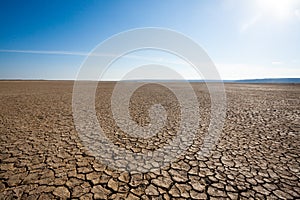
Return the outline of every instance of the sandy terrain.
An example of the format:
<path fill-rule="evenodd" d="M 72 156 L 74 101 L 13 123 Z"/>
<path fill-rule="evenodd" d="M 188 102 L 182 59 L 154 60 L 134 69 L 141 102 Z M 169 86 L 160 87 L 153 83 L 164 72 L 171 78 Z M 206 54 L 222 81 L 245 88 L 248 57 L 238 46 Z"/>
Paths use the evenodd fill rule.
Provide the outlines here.
<path fill-rule="evenodd" d="M 267 199 L 283 199 L 300 198 L 300 85 L 280 84 L 226 84 L 227 104 L 227 110 L 226 121 L 218 144 L 209 157 L 199 158 L 195 155 L 201 144 L 201 138 L 208 128 L 210 101 L 206 88 L 200 83 L 192 83 L 199 99 L 202 115 L 197 137 L 190 149 L 170 165 L 147 173 L 130 173 L 117 171 L 107 167 L 85 149 L 75 129 L 72 114 L 72 93 L 73 81 L 0 81 L 0 199 L 53 199 L 57 198 L 88 199 L 190 199 Z M 130 112 L 133 119 L 143 127 L 150 122 L 146 111 L 154 103 L 160 102 L 166 109 L 169 115 L 169 122 L 165 131 L 158 133 L 156 137 L 150 139 L 138 139 L 128 136 L 117 127 L 112 117 L 109 102 L 114 83 L 104 83 L 98 89 L 96 107 L 98 119 L 108 138 L 119 146 L 135 152 L 150 151 L 165 144 L 174 136 L 179 112 L 178 103 L 171 92 L 158 85 L 145 86 L 137 91 L 132 98 Z"/>

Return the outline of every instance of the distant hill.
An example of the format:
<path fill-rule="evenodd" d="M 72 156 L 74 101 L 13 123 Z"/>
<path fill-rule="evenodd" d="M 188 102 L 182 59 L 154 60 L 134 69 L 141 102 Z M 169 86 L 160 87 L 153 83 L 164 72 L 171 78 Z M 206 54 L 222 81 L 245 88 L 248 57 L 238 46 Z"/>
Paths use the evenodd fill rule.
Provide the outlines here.
<path fill-rule="evenodd" d="M 152 79 L 154 80 L 149 79 L 145 80 L 144 79 L 130 80 L 123 80 L 121 81 L 130 82 L 180 82 L 184 81 L 193 82 L 215 82 L 234 83 L 300 83 L 300 78 L 266 78 L 264 79 L 253 79 L 235 80 L 221 80 L 223 81 L 217 80 L 158 80 Z"/>
<path fill-rule="evenodd" d="M 268 78 L 264 79 L 247 79 L 243 80 L 229 81 L 223 81 L 225 82 L 229 82 L 246 83 L 300 83 L 300 78 Z"/>

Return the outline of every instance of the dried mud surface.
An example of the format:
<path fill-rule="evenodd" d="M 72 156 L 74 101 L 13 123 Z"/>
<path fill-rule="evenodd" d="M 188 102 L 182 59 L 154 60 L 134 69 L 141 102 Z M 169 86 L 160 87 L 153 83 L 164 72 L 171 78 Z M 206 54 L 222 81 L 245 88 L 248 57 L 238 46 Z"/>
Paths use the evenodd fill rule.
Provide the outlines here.
<path fill-rule="evenodd" d="M 200 83 L 192 84 L 199 100 L 201 113 L 201 125 L 198 131 L 198 136 L 185 154 L 180 156 L 172 164 L 144 173 L 131 173 L 114 170 L 106 166 L 94 157 L 83 145 L 78 134 L 75 129 L 72 113 L 72 97 L 73 81 L 0 81 L 0 199 L 189 199 L 285 199 L 300 198 L 300 85 L 284 84 L 226 84 L 227 106 L 226 121 L 218 143 L 209 157 L 195 157 L 209 124 L 210 102 L 209 95 L 204 84 Z M 174 136 L 180 111 L 177 100 L 171 92 L 157 84 L 151 84 L 137 90 L 131 98 L 130 114 L 139 125 L 144 126 L 150 122 L 147 111 L 152 104 L 160 102 L 166 108 L 170 121 L 165 129 L 150 139 L 138 139 L 129 136 L 118 128 L 114 122 L 110 109 L 110 98 L 114 84 L 107 82 L 100 85 L 97 91 L 96 108 L 99 122 L 108 138 L 120 147 L 136 152 L 151 151 L 166 144 Z"/>

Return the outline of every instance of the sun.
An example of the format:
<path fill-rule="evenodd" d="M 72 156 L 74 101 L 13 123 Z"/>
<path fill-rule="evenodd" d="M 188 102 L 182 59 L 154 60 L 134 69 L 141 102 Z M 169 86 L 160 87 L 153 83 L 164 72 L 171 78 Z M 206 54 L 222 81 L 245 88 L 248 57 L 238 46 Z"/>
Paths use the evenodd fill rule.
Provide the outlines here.
<path fill-rule="evenodd" d="M 282 20 L 288 18 L 293 12 L 292 7 L 293 9 L 293 5 L 295 2 L 295 0 L 257 0 L 258 4 L 264 13 L 272 16 Z"/>

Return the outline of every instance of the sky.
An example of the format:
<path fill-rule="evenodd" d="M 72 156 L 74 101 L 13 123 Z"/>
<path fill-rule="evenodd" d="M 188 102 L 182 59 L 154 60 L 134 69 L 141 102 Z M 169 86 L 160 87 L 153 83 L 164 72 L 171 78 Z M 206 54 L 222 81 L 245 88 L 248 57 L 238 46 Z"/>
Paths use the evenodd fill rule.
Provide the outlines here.
<path fill-rule="evenodd" d="M 300 78 L 300 0 L 200 0 L 192 0 L 188 1 L 180 0 L 155 0 L 141 1 L 137 0 L 87 1 L 72 0 L 18 1 L 1 1 L 0 12 L 0 79 L 76 79 L 77 74 L 89 53 L 100 43 L 112 36 L 121 32 L 131 29 L 147 27 L 157 27 L 171 29 L 187 36 L 199 44 L 213 61 L 222 79 L 283 78 Z M 163 52 L 145 50 L 128 55 L 114 63 L 105 75 L 105 79 L 112 80 L 118 79 L 133 66 L 154 63 L 169 65 L 189 79 L 197 79 L 192 68 L 180 58 Z"/>

